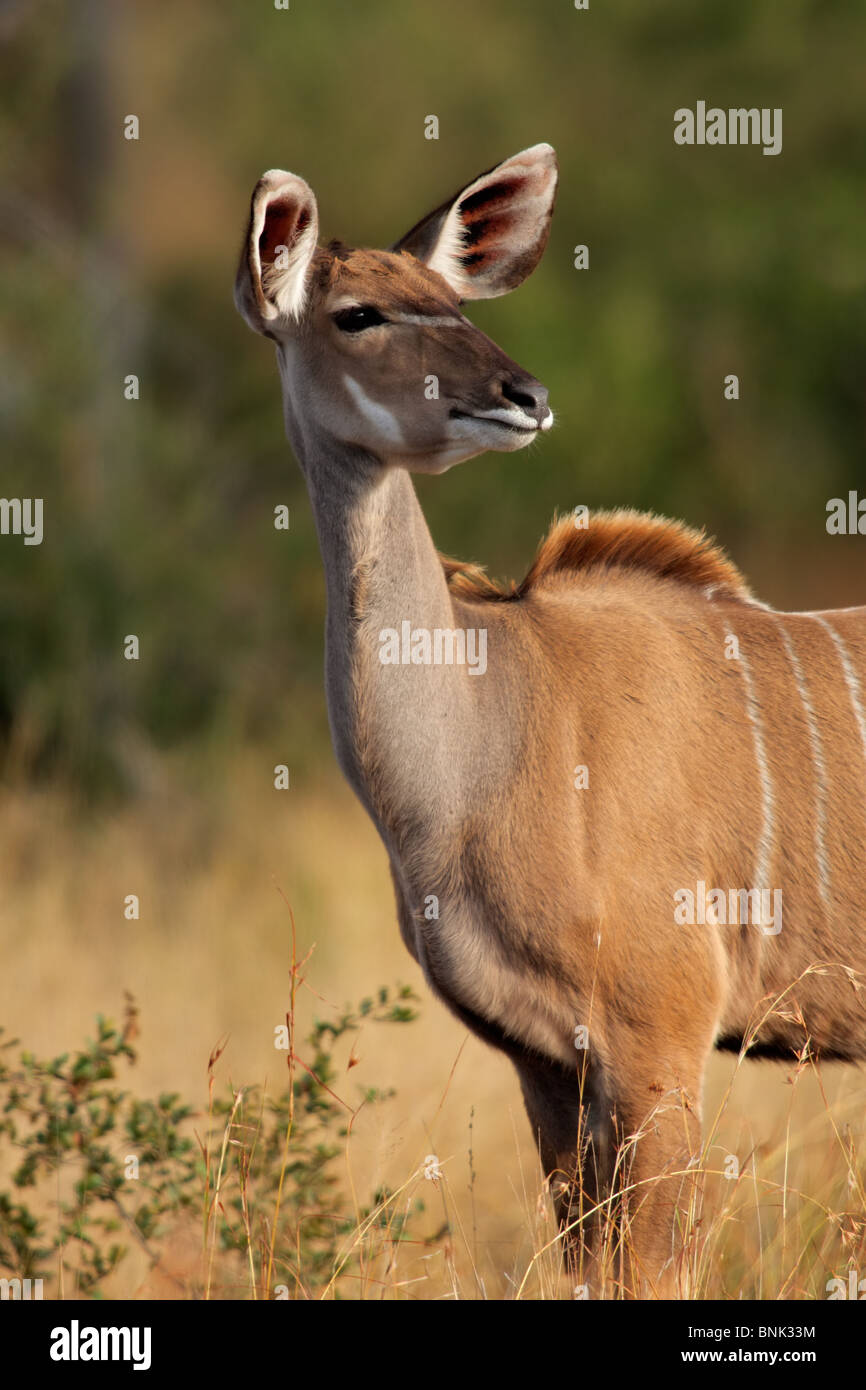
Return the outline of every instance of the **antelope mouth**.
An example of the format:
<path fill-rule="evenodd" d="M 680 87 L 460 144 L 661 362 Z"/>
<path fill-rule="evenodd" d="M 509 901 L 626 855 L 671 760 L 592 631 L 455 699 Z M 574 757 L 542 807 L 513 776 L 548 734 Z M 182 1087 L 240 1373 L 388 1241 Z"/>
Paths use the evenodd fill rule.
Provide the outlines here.
<path fill-rule="evenodd" d="M 529 417 L 525 417 L 527 424 L 520 424 L 512 419 L 508 419 L 501 415 L 494 414 L 474 413 L 452 408 L 449 413 L 451 418 L 466 420 L 493 426 L 512 433 L 530 435 L 537 433 L 539 429 L 544 429 L 548 427 L 548 419 L 552 424 L 552 412 L 549 412 L 547 419 L 540 425 Z"/>

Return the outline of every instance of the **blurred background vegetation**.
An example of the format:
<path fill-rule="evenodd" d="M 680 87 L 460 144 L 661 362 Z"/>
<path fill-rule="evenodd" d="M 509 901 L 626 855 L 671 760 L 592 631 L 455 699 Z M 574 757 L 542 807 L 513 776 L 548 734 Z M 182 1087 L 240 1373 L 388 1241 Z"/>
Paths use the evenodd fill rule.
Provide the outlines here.
<path fill-rule="evenodd" d="M 272 347 L 251 337 L 232 307 L 231 284 L 250 191 L 261 170 L 276 164 L 304 174 L 319 195 L 323 236 L 383 246 L 478 171 L 534 141 L 551 141 L 561 158 L 561 190 L 550 246 L 532 281 L 511 297 L 471 308 L 476 321 L 549 386 L 559 428 L 530 454 L 483 457 L 419 488 L 439 547 L 519 578 L 556 507 L 632 505 L 675 514 L 718 535 L 768 602 L 795 607 L 866 602 L 866 542 L 825 535 L 826 500 L 866 481 L 864 176 L 866 168 L 865 10 L 860 0 L 624 0 L 578 13 L 569 0 L 390 3 L 386 0 L 293 0 L 287 12 L 264 0 L 7 1 L 1 8 L 0 248 L 2 495 L 44 497 L 45 542 L 36 548 L 7 537 L 0 544 L 0 746 L 8 779 L 63 778 L 86 800 L 141 790 L 160 749 L 201 749 L 210 760 L 249 742 L 271 745 L 296 776 L 316 778 L 329 757 L 321 676 L 324 594 L 320 562 L 302 481 L 284 438 Z M 773 159 L 756 148 L 681 148 L 673 143 L 673 110 L 696 103 L 784 108 L 784 150 Z M 122 659 L 125 634 L 140 635 L 141 661 Z M 291 506 L 290 532 L 273 530 L 275 504 Z M 741 400 L 725 402 L 722 378 L 738 373 Z M 575 244 L 590 246 L 590 271 L 573 269 Z M 124 400 L 126 374 L 140 377 L 141 400 Z M 440 140 L 424 140 L 424 116 L 439 116 Z M 124 140 L 124 117 L 139 116 L 140 140 Z"/>

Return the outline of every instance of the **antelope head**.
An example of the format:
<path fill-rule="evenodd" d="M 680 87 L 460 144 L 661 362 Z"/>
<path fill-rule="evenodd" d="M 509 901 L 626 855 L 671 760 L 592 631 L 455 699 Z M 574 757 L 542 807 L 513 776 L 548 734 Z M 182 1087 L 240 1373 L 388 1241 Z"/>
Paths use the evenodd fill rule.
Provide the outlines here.
<path fill-rule="evenodd" d="M 539 143 L 484 173 L 423 219 L 387 251 L 351 249 L 337 242 L 319 247 L 317 203 L 305 180 L 282 170 L 267 171 L 254 189 L 249 226 L 235 288 L 236 306 L 252 328 L 276 341 L 288 435 L 302 463 L 322 437 L 363 451 L 386 464 L 434 474 L 486 450 L 512 451 L 523 447 L 554 422 L 545 389 L 461 313 L 462 302 L 499 296 L 519 286 L 539 262 L 548 238 L 557 180 L 556 158 L 551 146 Z"/>

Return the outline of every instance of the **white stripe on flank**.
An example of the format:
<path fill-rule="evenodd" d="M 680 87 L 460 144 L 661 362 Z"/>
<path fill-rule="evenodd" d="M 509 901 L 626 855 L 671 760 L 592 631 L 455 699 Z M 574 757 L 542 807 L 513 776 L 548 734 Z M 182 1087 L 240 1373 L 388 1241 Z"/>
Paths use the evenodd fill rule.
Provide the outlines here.
<path fill-rule="evenodd" d="M 811 616 L 823 626 L 833 639 L 844 673 L 855 718 L 859 729 L 864 757 L 866 759 L 866 715 L 864 711 L 863 694 L 860 680 L 852 661 L 846 644 L 843 638 L 828 620 L 818 613 Z"/>
<path fill-rule="evenodd" d="M 820 731 L 805 675 L 790 634 L 780 616 L 779 626 L 807 719 L 816 775 L 815 810 L 815 838 L 816 856 L 819 874 L 819 890 L 826 905 L 831 908 L 830 870 L 826 846 L 828 786 L 827 771 Z"/>
<path fill-rule="evenodd" d="M 762 813 L 762 828 L 758 848 L 753 887 L 760 889 L 769 889 L 769 878 L 774 846 L 775 822 L 775 799 L 763 731 L 760 708 L 749 663 L 743 651 L 741 642 L 738 636 L 739 663 L 743 676 L 746 693 L 746 705 L 753 732 L 756 759 L 761 787 Z"/>

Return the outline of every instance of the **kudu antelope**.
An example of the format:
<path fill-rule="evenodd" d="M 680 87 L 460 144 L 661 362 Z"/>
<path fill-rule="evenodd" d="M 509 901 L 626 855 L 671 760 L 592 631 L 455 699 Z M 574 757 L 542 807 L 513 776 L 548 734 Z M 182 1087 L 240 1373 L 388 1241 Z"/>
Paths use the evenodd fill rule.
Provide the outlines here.
<path fill-rule="evenodd" d="M 506 294 L 534 270 L 548 239 L 557 175 L 554 151 L 541 143 L 481 175 L 385 251 L 318 245 L 317 201 L 303 178 L 273 169 L 256 184 L 235 299 L 249 325 L 276 343 L 287 434 L 307 481 L 327 577 L 326 686 L 333 741 L 341 767 L 378 828 L 390 858 L 402 935 L 433 989 L 470 1029 L 511 1056 L 546 1172 L 559 1175 L 559 1216 L 584 1254 L 594 1237 L 575 1215 L 608 1205 L 618 1145 L 626 1144 L 630 1262 L 620 1279 L 632 1294 L 673 1291 L 685 1170 L 699 1148 L 702 1072 L 712 1047 L 741 1048 L 763 998 L 786 997 L 753 1036 L 754 1052 L 788 1056 L 805 1042 L 825 1057 L 866 1058 L 866 1013 L 855 986 L 866 952 L 862 899 L 866 876 L 866 610 L 781 615 L 755 601 L 735 567 L 708 540 L 676 523 L 624 511 L 554 524 L 522 585 L 506 590 L 435 551 L 409 473 L 438 473 L 485 450 L 517 451 L 552 425 L 546 389 L 463 316 L 462 302 Z M 486 669 L 460 660 L 459 634 L 486 632 Z M 739 906 L 765 905 L 729 924 L 726 889 Z M 689 893 L 700 900 L 695 925 L 682 921 Z M 765 904 L 783 894 L 783 929 Z"/>

